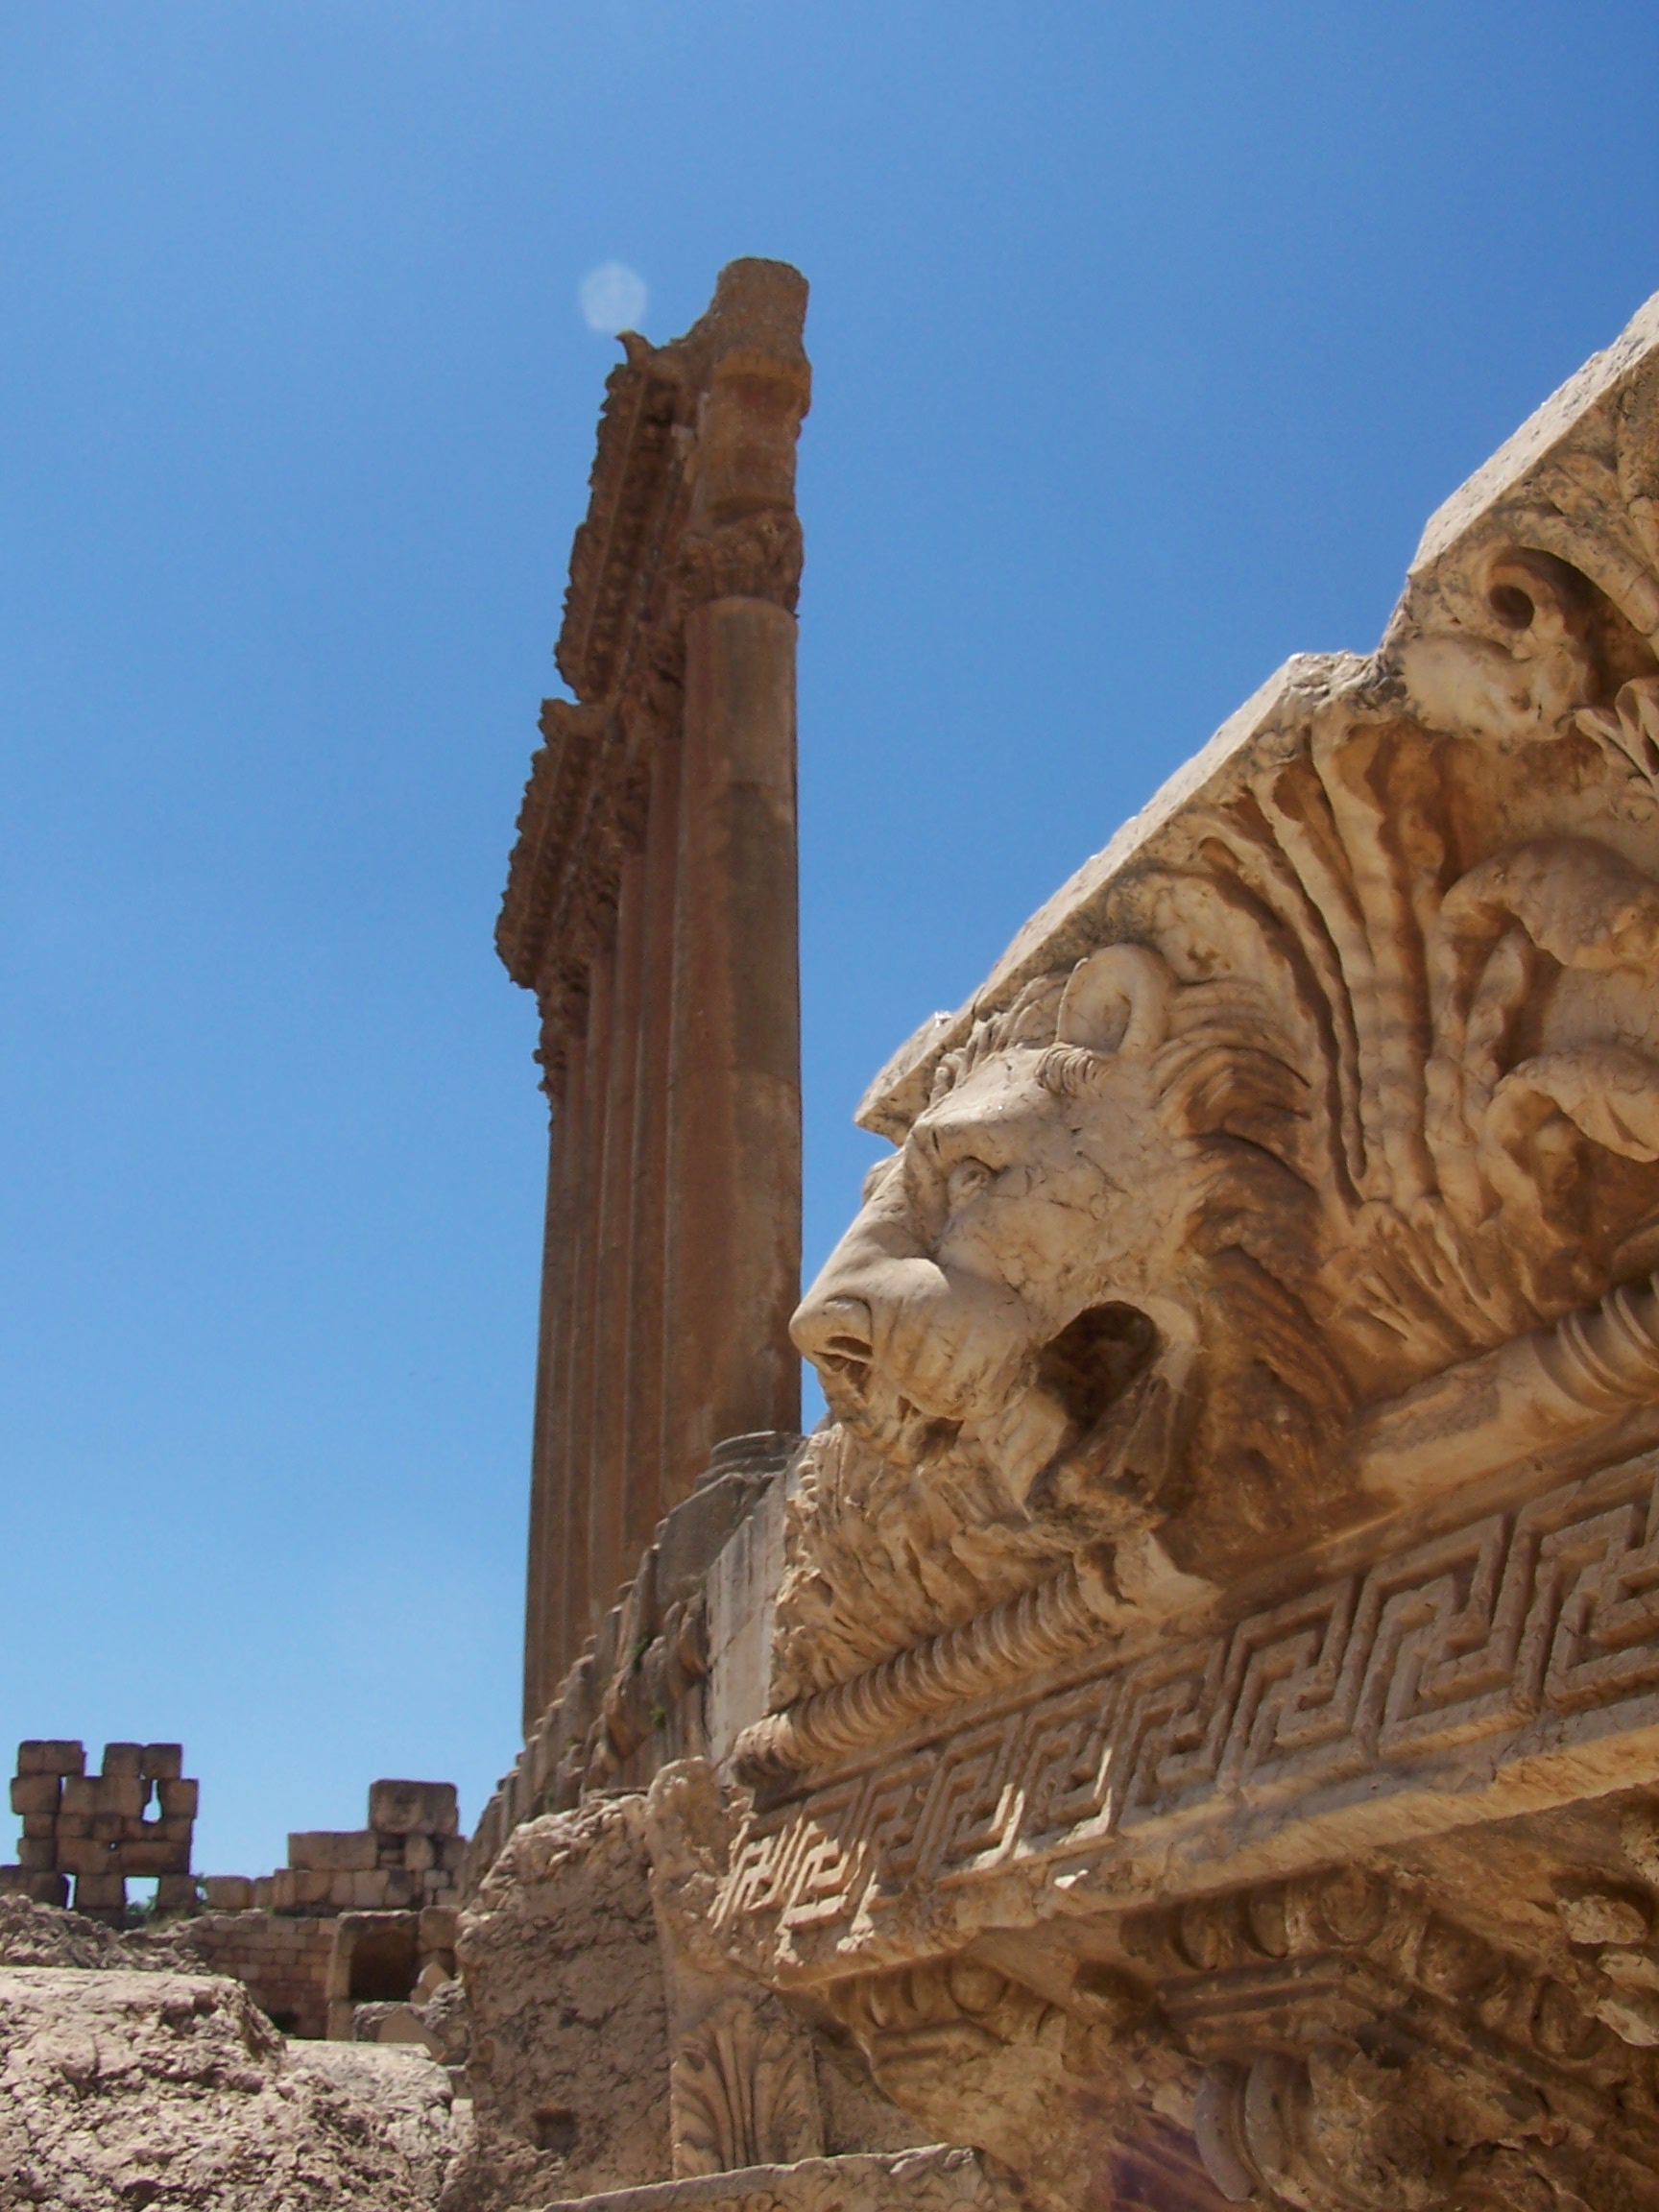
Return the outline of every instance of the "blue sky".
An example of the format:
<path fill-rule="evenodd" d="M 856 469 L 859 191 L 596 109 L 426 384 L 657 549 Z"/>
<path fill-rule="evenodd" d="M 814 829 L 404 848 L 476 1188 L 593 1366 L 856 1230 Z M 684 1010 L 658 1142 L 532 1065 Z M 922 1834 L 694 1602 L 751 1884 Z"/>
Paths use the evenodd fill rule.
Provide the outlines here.
<path fill-rule="evenodd" d="M 658 340 L 693 321 L 726 259 L 781 254 L 808 274 L 817 396 L 803 445 L 802 813 L 809 1268 L 850 1213 L 872 1142 L 847 1119 L 863 1081 L 922 1017 L 967 995 L 1020 922 L 1291 650 L 1373 644 L 1427 513 L 1659 283 L 1659 21 L 1649 0 L 1393 0 L 1365 7 L 951 0 L 236 0 L 0 1 L 0 1475 L 5 1494 L 0 1748 L 22 1735 L 181 1739 L 204 1786 L 197 1864 L 250 1873 L 282 1862 L 285 1829 L 357 1825 L 374 1774 L 454 1777 L 468 1823 L 516 1746 L 521 1562 L 544 1127 L 530 1006 L 496 965 L 490 939 L 613 346 L 578 311 L 582 277 L 613 259 L 640 275 Z"/>

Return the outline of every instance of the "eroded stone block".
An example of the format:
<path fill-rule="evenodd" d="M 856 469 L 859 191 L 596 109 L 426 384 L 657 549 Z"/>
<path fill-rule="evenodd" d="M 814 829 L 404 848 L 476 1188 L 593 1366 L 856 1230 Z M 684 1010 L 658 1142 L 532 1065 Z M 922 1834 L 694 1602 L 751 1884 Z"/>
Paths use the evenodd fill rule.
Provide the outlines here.
<path fill-rule="evenodd" d="M 107 1773 L 96 1776 L 67 1777 L 62 1784 L 61 1809 L 64 1814 L 87 1815 L 110 1815 L 135 1818 L 141 1815 L 147 1800 L 148 1789 L 135 1770 L 130 1774 L 122 1772 Z"/>
<path fill-rule="evenodd" d="M 254 1882 L 247 1876 L 207 1876 L 204 1883 L 204 1901 L 209 1911 L 242 1911 L 252 1910 L 254 1905 Z"/>
<path fill-rule="evenodd" d="M 352 1872 L 372 1869 L 376 1863 L 377 1839 L 373 1830 L 353 1832 L 295 1832 L 288 1836 L 288 1863 L 290 1867 L 337 1872 Z"/>
<path fill-rule="evenodd" d="M 27 1740 L 19 1744 L 17 1770 L 19 1776 L 49 1774 L 64 1777 L 84 1775 L 85 1764 L 84 1745 L 78 1741 L 59 1740 Z"/>
<path fill-rule="evenodd" d="M 60 1805 L 60 1780 L 57 1773 L 20 1774 L 10 1783 L 10 1799 L 12 1812 L 20 1815 L 56 1815 Z"/>
<path fill-rule="evenodd" d="M 371 1784 L 369 1802 L 370 1827 L 380 1836 L 404 1836 L 419 1834 L 430 1837 L 454 1837 L 458 1832 L 458 1805 L 455 1786 L 449 1783 L 381 1779 Z"/>
<path fill-rule="evenodd" d="M 469 2066 L 481 2156 L 519 2193 L 502 2201 L 538 2202 L 548 2197 L 660 2180 L 670 2171 L 667 2020 L 639 1800 L 620 1799 L 533 1821 L 514 1834 L 461 1927 L 458 1950 L 474 2031 Z"/>

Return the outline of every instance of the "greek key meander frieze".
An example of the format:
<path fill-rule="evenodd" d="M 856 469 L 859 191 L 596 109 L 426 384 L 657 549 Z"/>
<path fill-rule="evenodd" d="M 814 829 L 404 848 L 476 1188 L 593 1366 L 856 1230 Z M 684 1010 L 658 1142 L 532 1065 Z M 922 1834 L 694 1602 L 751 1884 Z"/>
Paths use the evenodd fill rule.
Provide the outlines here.
<path fill-rule="evenodd" d="M 755 1817 L 736 1854 L 720 1907 L 721 1921 L 806 1973 L 847 1972 L 862 1954 L 923 1941 L 921 1916 L 941 1930 L 961 1921 L 953 1894 L 1009 1873 L 1060 1892 L 1101 1874 L 1119 1904 L 1136 1902 L 1137 1864 L 1166 1885 L 1178 1861 L 1201 1887 L 1207 1838 L 1224 1831 L 1235 1880 L 1250 1837 L 1307 1821 L 1315 1855 L 1342 1832 L 1378 1834 L 1381 1799 L 1455 1785 L 1444 1823 L 1486 1816 L 1493 1791 L 1512 1775 L 1532 1804 L 1581 1791 L 1599 1742 L 1623 1738 L 1624 1779 L 1635 1779 L 1628 1738 L 1651 1735 L 1659 1759 L 1659 1455 L 1647 1456 L 1422 1543 L 1202 1638 L 1173 1645 L 1065 1684 L 1021 1708 L 897 1756 L 874 1748 L 859 1768 Z"/>

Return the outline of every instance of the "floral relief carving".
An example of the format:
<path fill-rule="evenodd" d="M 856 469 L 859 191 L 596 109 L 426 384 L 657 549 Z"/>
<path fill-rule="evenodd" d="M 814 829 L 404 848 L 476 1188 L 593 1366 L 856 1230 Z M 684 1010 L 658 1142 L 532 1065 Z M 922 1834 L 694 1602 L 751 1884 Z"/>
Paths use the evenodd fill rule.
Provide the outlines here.
<path fill-rule="evenodd" d="M 670 2074 L 670 2108 L 675 2176 L 698 2176 L 766 2164 L 782 2164 L 822 2154 L 823 2137 L 810 2046 L 801 2029 L 769 1997 L 733 1995 L 719 2002 L 680 2040 Z"/>

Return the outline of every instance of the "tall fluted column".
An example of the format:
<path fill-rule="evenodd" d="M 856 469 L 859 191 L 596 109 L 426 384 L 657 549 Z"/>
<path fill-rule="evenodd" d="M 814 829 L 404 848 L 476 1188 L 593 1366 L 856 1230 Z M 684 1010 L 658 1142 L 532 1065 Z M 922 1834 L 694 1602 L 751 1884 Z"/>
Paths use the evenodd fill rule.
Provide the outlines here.
<path fill-rule="evenodd" d="M 644 951 L 645 855 L 636 849 L 622 862 L 613 968 L 601 1177 L 599 1185 L 594 1301 L 593 1420 L 589 1483 L 588 1603 L 595 1618 L 609 1606 L 624 1575 L 623 1530 L 630 1472 L 624 1457 L 627 1398 L 628 1311 L 632 1215 L 635 1196 L 635 1124 L 638 1065 L 637 1039 Z"/>
<path fill-rule="evenodd" d="M 576 700 L 546 704 L 496 940 L 512 975 L 538 993 L 554 1110 L 533 1469 L 525 1668 L 526 1725 L 537 1718 L 637 1563 L 658 1518 L 688 1494 L 716 1442 L 746 1431 L 793 1429 L 799 1420 L 798 1363 L 786 1334 L 799 1277 L 801 1152 L 795 837 L 795 621 L 802 544 L 794 506 L 795 447 L 810 387 L 802 336 L 806 286 L 785 264 L 744 260 L 724 271 L 709 311 L 685 337 L 657 349 L 633 336 L 608 388 L 587 517 L 577 534 L 557 662 Z"/>
<path fill-rule="evenodd" d="M 668 1087 L 674 976 L 674 942 L 683 738 L 677 728 L 661 743 L 652 763 L 644 853 L 644 896 L 633 1161 L 634 1196 L 628 1289 L 624 1455 L 628 1485 L 624 1529 L 627 1553 L 637 1556 L 667 1503 L 663 1475 L 664 1336 L 667 1197 Z"/>
<path fill-rule="evenodd" d="M 555 1656 L 566 1647 L 567 1630 L 564 1585 L 570 1442 L 570 1342 L 575 1320 L 573 1261 L 580 1213 L 585 1040 L 576 1040 L 566 1055 L 551 1130 L 533 1446 L 532 1500 L 528 1550 L 524 1698 L 526 1730 L 545 1706 L 557 1682 Z"/>
<path fill-rule="evenodd" d="M 612 1040 L 613 949 L 608 945 L 596 951 L 589 970 L 579 1219 L 573 1251 L 574 1324 L 570 1335 L 567 1397 L 569 1407 L 569 1450 L 565 1478 L 565 1549 L 562 1578 L 566 1634 L 578 1627 L 585 1638 L 592 1620 L 589 1569 L 591 1517 L 591 1479 L 596 1429 L 596 1401 L 601 1382 L 597 1287 L 602 1200 L 609 1132 L 606 1117 Z"/>
<path fill-rule="evenodd" d="M 728 597 L 699 608 L 686 622 L 686 694 L 669 1113 L 667 1477 L 670 1493 L 684 1496 L 720 1438 L 757 1431 L 798 1427 L 801 1382 L 786 1326 L 800 1292 L 801 1124 L 795 800 L 794 618 L 761 599 Z"/>

